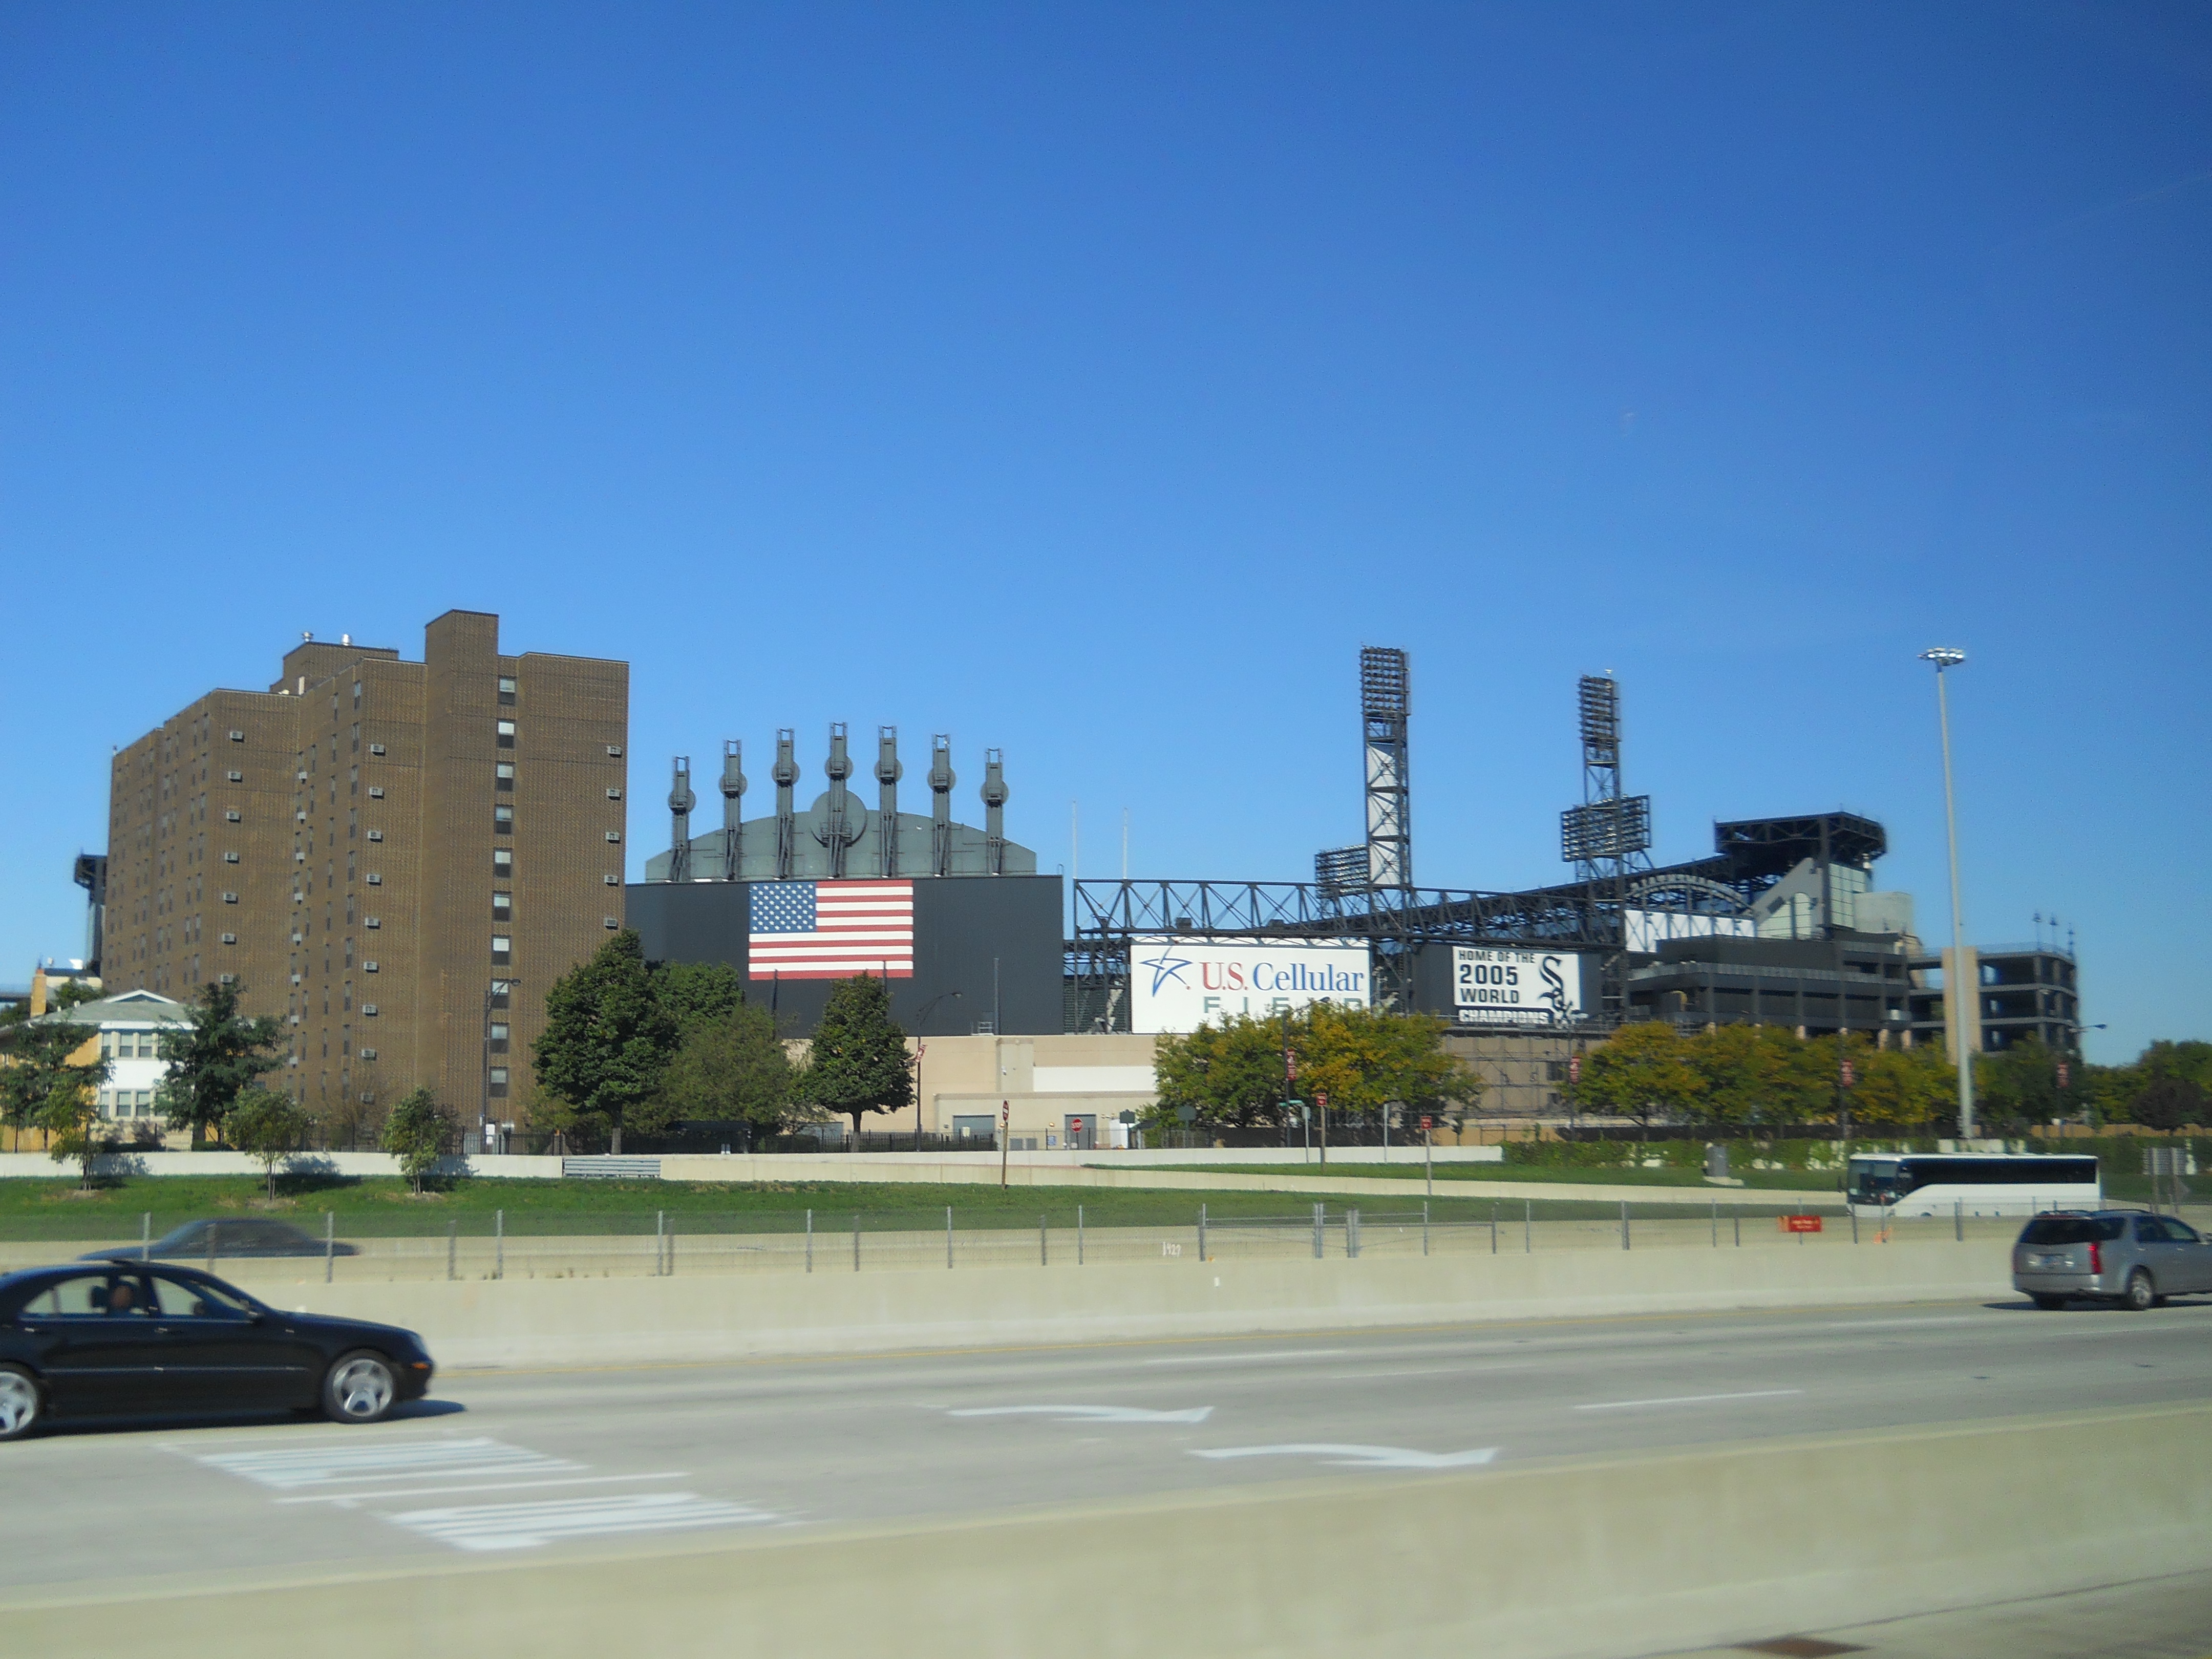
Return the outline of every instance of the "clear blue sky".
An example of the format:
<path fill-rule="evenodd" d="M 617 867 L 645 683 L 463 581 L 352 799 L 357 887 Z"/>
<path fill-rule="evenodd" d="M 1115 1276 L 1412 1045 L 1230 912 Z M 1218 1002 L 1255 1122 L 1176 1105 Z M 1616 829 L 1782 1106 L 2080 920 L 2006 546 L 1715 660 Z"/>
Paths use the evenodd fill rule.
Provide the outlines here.
<path fill-rule="evenodd" d="M 1929 644 L 1966 647 L 1954 699 L 1969 931 L 1984 943 L 2027 938 L 2039 909 L 2078 927 L 2094 1056 L 2120 1059 L 2153 1036 L 2209 1036 L 2205 669 L 2212 385 L 2212 12 L 2199 5 L 1389 6 L 67 5 L 0 10 L 0 636 L 12 714 L 0 737 L 0 980 L 82 948 L 71 856 L 104 845 L 108 754 L 211 685 L 262 687 L 301 629 L 420 651 L 422 623 L 451 606 L 499 611 L 508 647 L 623 657 L 634 664 L 632 872 L 663 840 L 665 757 L 744 738 L 759 796 L 775 727 L 795 726 L 817 780 L 827 721 L 900 725 L 914 765 L 933 729 L 953 732 L 967 813 L 987 744 L 1007 751 L 1012 834 L 1062 865 L 1079 798 L 1088 872 L 1115 868 L 1125 806 L 1138 874 L 1295 878 L 1358 830 L 1356 647 L 1401 644 L 1413 653 L 1416 876 L 1426 884 L 1502 887 L 1559 879 L 1556 812 L 1577 795 L 1573 678 L 1609 668 L 1625 683 L 1630 787 L 1652 793 L 1662 859 L 1706 851 L 1712 819 L 1850 806 L 1888 825 L 1882 884 L 1913 890 L 1931 935 L 1946 913 Z"/>

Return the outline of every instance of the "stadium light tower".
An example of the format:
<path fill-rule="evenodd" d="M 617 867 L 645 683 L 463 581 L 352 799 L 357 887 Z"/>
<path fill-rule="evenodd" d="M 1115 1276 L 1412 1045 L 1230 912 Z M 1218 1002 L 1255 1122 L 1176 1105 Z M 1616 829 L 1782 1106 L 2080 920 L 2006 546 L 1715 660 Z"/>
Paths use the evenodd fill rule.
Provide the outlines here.
<path fill-rule="evenodd" d="M 1935 665 L 1943 766 L 1953 934 L 1951 961 L 1946 975 L 1950 1025 L 1958 1058 L 1959 1134 L 1965 1139 L 1975 1133 L 1973 1059 L 1967 1040 L 1970 1026 L 1978 1024 L 1966 1018 L 1966 999 L 1974 985 L 1960 983 L 1962 979 L 1978 980 L 1978 970 L 1971 973 L 1966 960 L 1954 796 L 1945 671 L 1965 664 L 1967 655 L 1956 647 L 1933 647 L 1920 653 L 1920 659 Z"/>

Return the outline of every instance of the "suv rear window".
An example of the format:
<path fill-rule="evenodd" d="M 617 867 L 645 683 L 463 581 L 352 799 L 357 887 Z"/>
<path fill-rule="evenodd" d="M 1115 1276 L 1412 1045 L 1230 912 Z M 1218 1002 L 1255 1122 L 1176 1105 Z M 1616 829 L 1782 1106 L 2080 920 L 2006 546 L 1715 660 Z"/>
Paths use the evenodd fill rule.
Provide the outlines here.
<path fill-rule="evenodd" d="M 2068 1245 L 2095 1242 L 2112 1242 L 2122 1237 L 2125 1224 L 2121 1218 L 2039 1218 L 2029 1222 L 2019 1242 L 2033 1245 Z"/>

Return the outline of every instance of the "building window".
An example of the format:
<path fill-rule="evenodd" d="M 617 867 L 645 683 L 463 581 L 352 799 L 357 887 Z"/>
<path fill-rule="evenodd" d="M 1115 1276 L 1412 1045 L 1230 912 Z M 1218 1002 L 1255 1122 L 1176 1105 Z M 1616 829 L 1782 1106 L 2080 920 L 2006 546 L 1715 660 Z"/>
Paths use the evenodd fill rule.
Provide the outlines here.
<path fill-rule="evenodd" d="M 240 783 L 243 781 L 243 773 L 240 770 L 234 769 L 227 772 L 226 776 L 228 781 L 234 783 Z"/>
<path fill-rule="evenodd" d="M 603 925 L 605 929 L 612 931 L 620 929 L 618 919 L 613 916 L 605 916 L 603 920 Z"/>
<path fill-rule="evenodd" d="M 234 851 L 226 851 L 223 854 L 223 861 L 229 864 L 238 864 L 240 860 L 240 854 Z"/>
<path fill-rule="evenodd" d="M 606 799 L 611 801 L 620 801 L 623 798 L 623 791 L 619 788 L 610 787 L 605 792 Z"/>
<path fill-rule="evenodd" d="M 509 848 L 495 848 L 492 854 L 493 866 L 495 875 L 504 875 L 511 873 L 513 867 L 513 854 Z"/>
<path fill-rule="evenodd" d="M 507 1006 L 511 990 L 511 981 L 495 978 L 489 982 L 489 989 L 492 1006 L 503 1008 Z"/>
<path fill-rule="evenodd" d="M 372 743 L 369 746 L 369 751 L 372 756 L 384 756 L 386 751 L 384 744 Z"/>
<path fill-rule="evenodd" d="M 353 683 L 351 695 L 356 707 L 357 708 L 362 695 L 362 684 L 357 681 Z"/>
<path fill-rule="evenodd" d="M 242 823 L 242 815 L 240 811 L 235 809 L 226 810 L 225 817 L 226 822 L 234 823 Z"/>
<path fill-rule="evenodd" d="M 372 786 L 368 792 L 370 799 L 382 799 L 385 796 L 385 791 L 382 787 Z"/>
<path fill-rule="evenodd" d="M 366 1003 L 362 1006 L 362 1012 L 365 1017 L 375 1017 L 379 1012 L 377 1005 Z"/>
<path fill-rule="evenodd" d="M 495 963 L 504 965 L 511 960 L 511 937 L 504 935 L 494 935 L 491 940 L 492 955 Z"/>
<path fill-rule="evenodd" d="M 505 1097 L 508 1091 L 508 1067 L 495 1066 L 489 1068 L 489 1091 L 494 1097 Z"/>
<path fill-rule="evenodd" d="M 378 1058 L 377 1050 L 373 1048 L 364 1047 L 360 1051 L 360 1058 L 364 1060 L 374 1061 Z"/>
<path fill-rule="evenodd" d="M 242 730 L 233 729 L 228 732 L 229 740 L 234 743 L 241 743 L 245 741 L 246 734 Z"/>
<path fill-rule="evenodd" d="M 372 829 L 367 832 L 367 840 L 372 842 L 381 842 L 384 839 L 384 833 L 380 830 Z"/>
<path fill-rule="evenodd" d="M 225 945 L 234 945 L 237 942 L 237 935 L 234 933 L 226 933 L 220 934 L 220 943 Z"/>
<path fill-rule="evenodd" d="M 509 1026 L 505 1021 L 495 1021 L 489 1024 L 488 1030 L 492 1052 L 502 1054 L 507 1052 L 509 1037 Z"/>
<path fill-rule="evenodd" d="M 359 754 L 361 746 L 360 732 L 361 728 L 357 722 L 351 726 L 351 752 Z"/>
<path fill-rule="evenodd" d="M 382 878 L 380 873 L 370 872 L 364 878 L 368 885 L 381 885 Z"/>
<path fill-rule="evenodd" d="M 512 895 L 505 891 L 495 891 L 492 896 L 492 910 L 495 918 L 505 920 L 511 915 Z"/>
<path fill-rule="evenodd" d="M 514 786 L 515 769 L 513 763 L 498 763 L 495 767 L 495 789 L 503 792 L 512 792 Z"/>
<path fill-rule="evenodd" d="M 230 891 L 223 891 L 221 896 L 222 902 L 226 904 L 236 905 L 239 902 L 239 896 L 237 893 Z"/>
<path fill-rule="evenodd" d="M 514 823 L 514 810 L 510 805 L 500 805 L 494 807 L 494 825 L 495 832 L 504 833 L 511 832 Z"/>
<path fill-rule="evenodd" d="M 605 752 L 609 757 L 621 757 L 623 750 L 620 745 L 611 744 L 606 746 Z"/>
<path fill-rule="evenodd" d="M 610 886 L 616 886 L 619 884 L 619 878 L 615 872 L 607 872 L 603 877 L 604 884 Z"/>
<path fill-rule="evenodd" d="M 367 928 L 372 930 L 379 929 L 380 926 L 380 918 L 372 915 L 364 919 L 363 926 Z"/>
<path fill-rule="evenodd" d="M 373 959 L 364 960 L 363 966 L 364 971 L 369 973 L 374 973 L 379 971 L 379 963 Z"/>
<path fill-rule="evenodd" d="M 509 720 L 500 720 L 495 723 L 496 745 L 501 748 L 512 748 L 515 747 L 516 730 L 516 722 Z"/>
<path fill-rule="evenodd" d="M 608 830 L 605 834 L 605 840 L 610 843 L 619 843 L 623 838 L 620 831 Z"/>
<path fill-rule="evenodd" d="M 518 688 L 515 678 L 502 676 L 498 678 L 497 686 L 498 702 L 503 706 L 514 706 Z"/>

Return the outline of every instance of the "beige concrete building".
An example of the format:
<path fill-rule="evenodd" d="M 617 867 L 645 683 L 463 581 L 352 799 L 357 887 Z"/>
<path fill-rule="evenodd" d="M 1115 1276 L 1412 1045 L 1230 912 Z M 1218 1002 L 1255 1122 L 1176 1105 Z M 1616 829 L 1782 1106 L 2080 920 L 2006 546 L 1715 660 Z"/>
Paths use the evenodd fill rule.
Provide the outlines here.
<path fill-rule="evenodd" d="M 400 1094 L 426 1085 L 472 1127 L 520 1091 L 545 988 L 622 925 L 629 665 L 601 659 L 501 653 L 495 616 L 451 611 L 428 625 L 422 661 L 403 661 L 397 649 L 303 641 L 265 692 L 215 690 L 115 756 L 112 781 L 106 985 L 185 998 L 210 981 L 240 985 L 247 1010 L 283 1018 L 289 1049 L 277 1081 L 344 1140 L 372 1126 Z"/>

